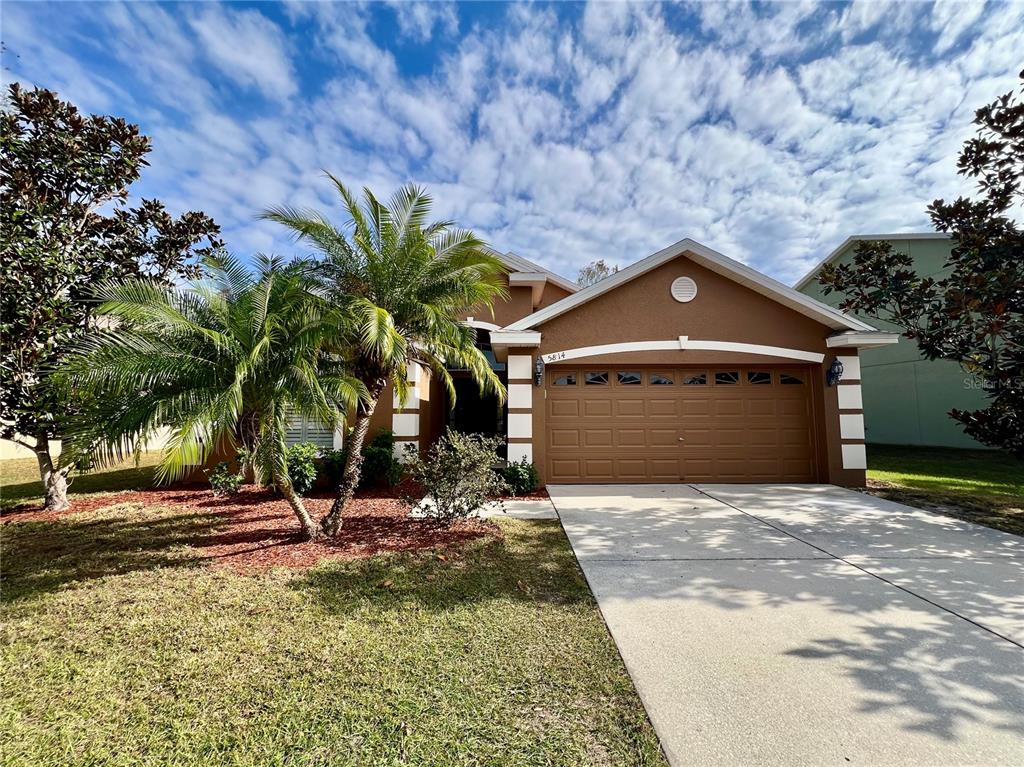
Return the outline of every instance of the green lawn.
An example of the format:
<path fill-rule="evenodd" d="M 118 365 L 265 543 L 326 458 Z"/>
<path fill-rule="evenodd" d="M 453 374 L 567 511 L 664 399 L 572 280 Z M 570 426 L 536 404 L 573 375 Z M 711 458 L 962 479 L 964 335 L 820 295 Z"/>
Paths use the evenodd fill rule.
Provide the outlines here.
<path fill-rule="evenodd" d="M 148 488 L 153 486 L 155 468 L 160 459 L 161 451 L 151 451 L 140 454 L 139 461 L 129 460 L 118 466 L 102 471 L 72 475 L 70 489 L 71 494 L 86 494 Z M 35 458 L 0 461 L 0 508 L 5 508 L 33 501 L 42 501 L 43 489 L 40 481 L 38 464 Z"/>
<path fill-rule="evenodd" d="M 664 764 L 655 736 L 558 523 L 503 521 L 504 540 L 483 540 L 449 552 L 446 560 L 429 551 L 323 564 L 309 571 L 276 570 L 250 577 L 201 563 L 189 543 L 213 532 L 215 517 L 124 504 L 44 522 L 19 522 L 3 526 L 3 620 L 0 632 L 0 741 L 5 765 L 619 765 Z"/>
<path fill-rule="evenodd" d="M 989 451 L 874 445 L 868 445 L 869 478 L 875 494 L 912 505 L 935 509 L 954 516 L 1018 534 L 1024 534 L 1024 462 L 1001 452 Z"/>

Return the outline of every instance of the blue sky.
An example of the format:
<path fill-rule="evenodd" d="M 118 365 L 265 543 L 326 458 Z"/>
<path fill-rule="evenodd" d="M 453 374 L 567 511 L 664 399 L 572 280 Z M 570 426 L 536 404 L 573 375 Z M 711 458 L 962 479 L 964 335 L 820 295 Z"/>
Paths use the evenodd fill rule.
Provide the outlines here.
<path fill-rule="evenodd" d="M 687 235 L 789 283 L 850 234 L 927 230 L 926 203 L 971 190 L 955 172 L 955 159 L 976 108 L 1014 87 L 1024 45 L 1024 2 L 862 3 L 531 4 L 453 3 L 84 3 L 60 4 L 3 2 L 4 80 L 49 87 L 88 111 L 117 114 L 141 125 L 156 147 L 137 193 L 162 198 L 175 212 L 200 208 L 217 219 L 233 252 L 299 252 L 279 230 L 254 218 L 266 206 L 284 203 L 340 212 L 320 170 L 386 194 L 408 180 L 430 187 L 437 214 L 473 228 L 499 250 L 512 250 L 573 278 L 580 265 L 600 257 L 623 266 Z"/>

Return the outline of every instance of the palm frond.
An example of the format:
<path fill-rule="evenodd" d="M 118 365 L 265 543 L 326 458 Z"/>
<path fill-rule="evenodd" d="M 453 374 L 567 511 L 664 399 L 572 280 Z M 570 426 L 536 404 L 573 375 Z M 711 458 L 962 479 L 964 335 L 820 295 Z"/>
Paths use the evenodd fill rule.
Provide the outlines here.
<path fill-rule="evenodd" d="M 340 335 L 352 334 L 347 323 L 339 328 L 343 316 L 318 294 L 308 261 L 288 262 L 278 256 L 259 256 L 254 272 L 227 258 L 208 261 L 205 279 L 189 287 L 174 289 L 139 280 L 100 286 L 101 312 L 108 312 L 110 327 L 81 341 L 68 355 L 59 375 L 97 404 L 94 423 L 82 425 L 71 438 L 103 462 L 120 456 L 163 427 L 171 431 L 157 475 L 163 481 L 173 480 L 205 461 L 220 444 L 237 444 L 240 439 L 273 447 L 266 455 L 278 461 L 277 438 L 258 429 L 279 429 L 278 415 L 290 405 L 327 423 L 338 424 L 364 393 L 347 372 L 345 356 L 328 354 Z M 252 423 L 259 424 L 256 434 L 250 433 Z"/>

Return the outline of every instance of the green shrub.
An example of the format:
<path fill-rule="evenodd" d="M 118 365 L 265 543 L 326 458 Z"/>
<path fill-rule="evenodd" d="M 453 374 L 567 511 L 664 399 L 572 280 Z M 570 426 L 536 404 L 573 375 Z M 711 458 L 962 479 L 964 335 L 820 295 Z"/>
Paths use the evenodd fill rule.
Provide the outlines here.
<path fill-rule="evenodd" d="M 394 454 L 394 437 L 391 430 L 382 427 L 369 442 L 365 444 L 362 451 L 363 461 L 360 478 L 359 488 L 363 489 L 383 486 L 394 487 L 401 479 L 403 467 Z M 341 481 L 347 456 L 347 449 L 337 450 L 321 450 L 320 457 L 320 468 L 332 486 L 336 486 Z"/>
<path fill-rule="evenodd" d="M 536 490 L 539 485 L 539 475 L 533 463 L 524 458 L 519 461 L 509 463 L 502 472 L 509 489 L 511 495 L 515 496 L 524 495 Z"/>
<path fill-rule="evenodd" d="M 241 472 L 236 472 L 227 461 L 220 461 L 213 469 L 206 472 L 214 496 L 221 497 L 233 496 L 238 493 L 243 482 L 243 476 Z"/>
<path fill-rule="evenodd" d="M 307 442 L 293 445 L 287 448 L 285 453 L 288 475 L 291 480 L 293 488 L 298 495 L 304 495 L 312 489 L 316 481 L 317 475 L 317 469 L 318 449 L 316 445 Z"/>
<path fill-rule="evenodd" d="M 508 487 L 503 477 L 492 468 L 501 461 L 495 452 L 505 442 L 501 438 L 460 434 L 449 429 L 428 451 L 425 457 L 421 457 L 413 451 L 409 451 L 410 459 L 408 470 L 413 479 L 423 487 L 431 502 L 425 503 L 421 499 L 405 498 L 406 502 L 446 524 L 468 517 L 483 506 L 491 497 L 507 493 Z"/>
<path fill-rule="evenodd" d="M 325 448 L 320 450 L 320 471 L 330 486 L 335 487 L 339 484 L 343 473 L 347 452 L 343 449 L 331 449 Z"/>
<path fill-rule="evenodd" d="M 364 446 L 362 453 L 363 461 L 360 483 L 360 487 L 364 488 L 386 486 L 391 487 L 397 484 L 401 479 L 403 467 L 399 460 L 394 456 L 394 439 L 393 432 L 388 429 L 381 429 L 368 444 Z"/>

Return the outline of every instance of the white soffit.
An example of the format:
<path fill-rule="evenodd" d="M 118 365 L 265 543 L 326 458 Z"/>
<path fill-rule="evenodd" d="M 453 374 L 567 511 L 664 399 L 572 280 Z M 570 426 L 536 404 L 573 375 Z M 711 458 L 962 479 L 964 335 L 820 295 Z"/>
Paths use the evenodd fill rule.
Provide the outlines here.
<path fill-rule="evenodd" d="M 900 334 L 879 331 L 865 332 L 850 331 L 830 336 L 825 340 L 828 348 L 875 348 L 899 343 Z"/>
<path fill-rule="evenodd" d="M 508 328 L 500 331 L 493 331 L 491 334 L 491 340 L 492 346 L 508 346 L 533 347 L 539 345 L 542 337 L 540 332 L 532 331 L 510 331 Z"/>
<path fill-rule="evenodd" d="M 542 272 L 512 272 L 508 277 L 510 286 L 523 286 L 531 288 L 531 296 L 532 306 L 536 306 L 540 301 L 545 286 L 549 280 L 548 274 Z"/>
<path fill-rule="evenodd" d="M 547 277 L 548 281 L 574 294 L 581 289 L 577 284 L 541 266 L 510 251 L 506 253 L 501 253 L 489 247 L 489 252 L 504 263 L 513 273 L 519 272 L 535 274 L 542 274 Z"/>
<path fill-rule="evenodd" d="M 696 263 L 819 322 L 835 330 L 875 331 L 872 326 L 799 292 L 748 266 L 727 257 L 691 239 L 687 238 L 649 256 L 592 285 L 545 308 L 507 326 L 506 330 L 528 330 L 548 321 L 628 282 L 684 254 Z"/>

